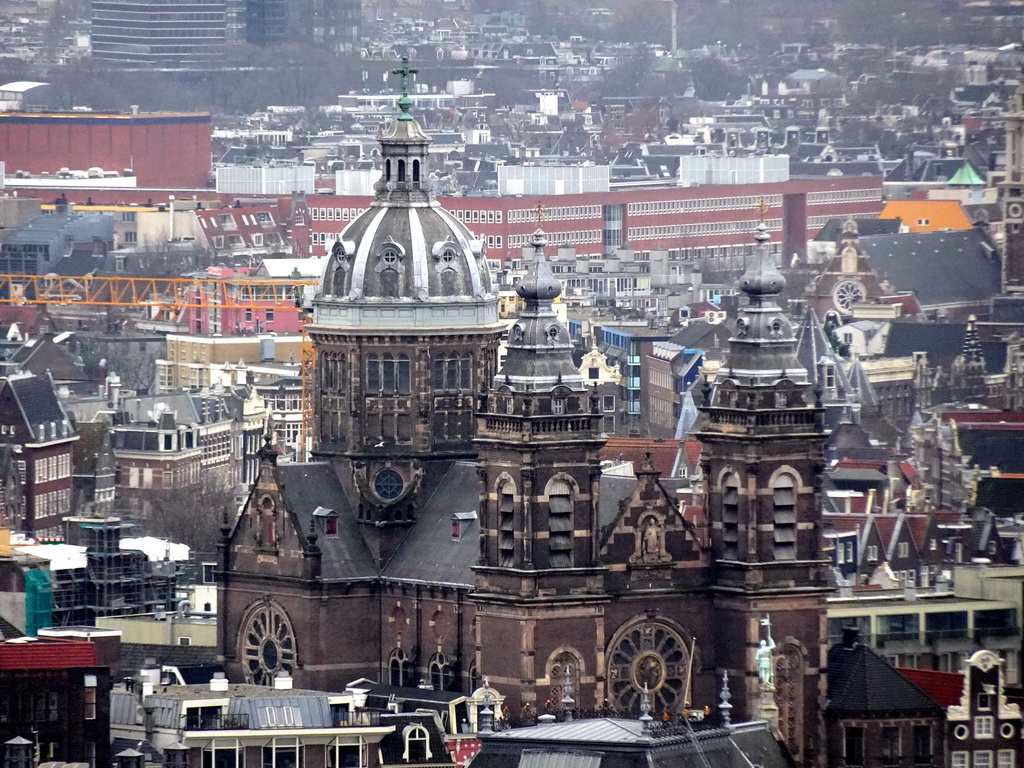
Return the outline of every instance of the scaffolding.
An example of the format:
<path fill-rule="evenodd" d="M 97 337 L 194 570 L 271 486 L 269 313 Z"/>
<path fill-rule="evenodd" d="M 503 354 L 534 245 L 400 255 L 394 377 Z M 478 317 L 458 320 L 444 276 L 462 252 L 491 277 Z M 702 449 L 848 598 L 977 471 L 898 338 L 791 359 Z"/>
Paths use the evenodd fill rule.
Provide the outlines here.
<path fill-rule="evenodd" d="M 143 552 L 121 549 L 121 541 L 126 529 L 132 528 L 136 524 L 117 518 L 70 517 L 65 519 L 67 527 L 67 543 L 85 548 L 87 567 L 57 571 L 51 573 L 52 597 L 52 622 L 53 626 L 94 625 L 96 618 L 154 612 L 161 607 L 172 608 L 176 591 L 177 571 L 174 563 L 151 563 Z"/>

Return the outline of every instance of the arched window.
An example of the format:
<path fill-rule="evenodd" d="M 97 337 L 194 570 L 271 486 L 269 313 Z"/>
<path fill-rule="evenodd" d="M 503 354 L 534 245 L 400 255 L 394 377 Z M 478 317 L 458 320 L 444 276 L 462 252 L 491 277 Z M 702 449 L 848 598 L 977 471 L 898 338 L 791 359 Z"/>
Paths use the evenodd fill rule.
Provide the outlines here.
<path fill-rule="evenodd" d="M 400 159 L 398 161 L 397 182 L 404 182 L 406 179 L 406 167 L 405 160 Z"/>
<path fill-rule="evenodd" d="M 722 555 L 724 559 L 738 560 L 739 548 L 739 481 L 735 475 L 728 475 L 724 480 L 722 490 L 722 538 L 723 544 Z"/>
<path fill-rule="evenodd" d="M 498 489 L 498 527 L 499 531 L 498 544 L 498 553 L 499 567 L 515 567 L 515 511 L 514 502 L 515 486 L 507 480 Z"/>
<path fill-rule="evenodd" d="M 454 674 L 448 661 L 445 655 L 441 653 L 436 653 L 429 661 L 428 668 L 431 684 L 434 689 L 441 691 L 448 690 L 454 681 Z"/>
<path fill-rule="evenodd" d="M 549 665 L 548 674 L 551 685 L 550 699 L 556 707 L 567 692 L 565 688 L 567 681 L 571 688 L 571 694 L 579 709 L 581 700 L 582 665 L 579 654 L 571 650 L 565 650 L 557 654 Z"/>
<path fill-rule="evenodd" d="M 393 686 L 410 687 L 415 684 L 413 666 L 405 651 L 399 648 L 392 651 L 388 662 L 389 684 Z"/>
<path fill-rule="evenodd" d="M 404 748 L 403 761 L 413 763 L 423 763 L 433 758 L 427 729 L 420 725 L 408 725 L 403 730 Z"/>
<path fill-rule="evenodd" d="M 777 477 L 772 486 L 773 510 L 773 534 L 774 556 L 775 560 L 791 560 L 796 558 L 797 532 L 796 505 L 796 498 L 794 478 L 788 474 L 782 474 Z"/>
<path fill-rule="evenodd" d="M 420 161 L 414 159 L 412 162 L 413 182 L 417 184 L 420 180 Z"/>
<path fill-rule="evenodd" d="M 572 488 L 568 481 L 561 479 L 555 479 L 548 485 L 549 525 L 549 567 L 573 567 L 573 549 Z"/>
<path fill-rule="evenodd" d="M 391 161 L 387 160 L 385 163 L 385 180 L 390 181 L 392 176 L 392 172 Z"/>
<path fill-rule="evenodd" d="M 381 388 L 380 363 L 378 355 L 374 354 L 369 354 L 366 359 L 366 390 L 371 393 L 379 391 Z"/>
<path fill-rule="evenodd" d="M 409 394 L 411 386 L 411 364 L 409 356 L 405 353 L 396 355 L 387 353 L 382 356 L 371 354 L 367 356 L 367 364 L 365 390 L 369 394 L 376 393 L 391 394 Z"/>
<path fill-rule="evenodd" d="M 435 355 L 433 362 L 433 389 L 440 391 L 472 390 L 472 356 L 447 355 Z"/>

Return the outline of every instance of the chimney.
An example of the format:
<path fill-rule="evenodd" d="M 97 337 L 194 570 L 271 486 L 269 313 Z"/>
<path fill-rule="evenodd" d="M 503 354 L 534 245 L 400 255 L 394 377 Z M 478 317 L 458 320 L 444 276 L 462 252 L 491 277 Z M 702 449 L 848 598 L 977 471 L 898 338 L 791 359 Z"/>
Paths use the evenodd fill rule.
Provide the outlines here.
<path fill-rule="evenodd" d="M 859 643 L 859 630 L 855 627 L 848 626 L 843 628 L 842 642 L 843 648 L 853 650 Z"/>
<path fill-rule="evenodd" d="M 210 682 L 210 690 L 213 692 L 227 692 L 229 689 L 228 681 L 224 673 L 219 672 L 214 674 L 214 675 Z"/>
<path fill-rule="evenodd" d="M 291 690 L 293 687 L 293 680 L 289 673 L 281 669 L 274 678 L 274 690 Z"/>

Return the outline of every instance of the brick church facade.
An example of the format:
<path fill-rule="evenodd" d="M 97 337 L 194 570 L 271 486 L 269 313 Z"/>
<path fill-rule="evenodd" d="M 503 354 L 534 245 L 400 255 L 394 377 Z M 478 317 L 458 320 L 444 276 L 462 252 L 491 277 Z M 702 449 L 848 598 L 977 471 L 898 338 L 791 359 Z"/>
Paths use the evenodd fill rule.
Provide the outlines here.
<path fill-rule="evenodd" d="M 601 475 L 600 405 L 572 362 L 569 334 L 550 307 L 562 289 L 545 261 L 543 232 L 533 235 L 533 261 L 517 290 L 527 308 L 507 332 L 507 355 L 499 371 L 496 350 L 503 333 L 483 244 L 433 200 L 426 187 L 427 139 L 409 113 L 406 98 L 400 115 L 381 137 L 384 171 L 373 206 L 347 228 L 333 249 L 309 329 L 316 351 L 314 462 L 279 466 L 270 447 L 262 453 L 259 476 L 241 513 L 222 527 L 219 641 L 231 679 L 268 684 L 279 671 L 290 671 L 297 687 L 336 688 L 362 676 L 397 685 L 471 691 L 486 674 L 512 713 L 539 712 L 560 700 L 567 679 L 579 708 L 637 712 L 645 685 L 659 714 L 715 705 L 724 671 L 732 682 L 734 719 L 754 718 L 777 706 L 781 731 L 799 763 L 814 763 L 821 753 L 826 571 L 820 552 L 820 478 L 825 430 L 821 400 L 796 357 L 794 331 L 774 300 L 785 284 L 769 254 L 765 227 L 758 228 L 756 255 L 740 286 L 747 299 L 727 361 L 709 391 L 699 433 L 706 486 L 702 510 L 683 513 L 671 484 L 646 461 L 626 480 Z M 769 617 L 775 690 L 762 684 L 757 659 Z"/>

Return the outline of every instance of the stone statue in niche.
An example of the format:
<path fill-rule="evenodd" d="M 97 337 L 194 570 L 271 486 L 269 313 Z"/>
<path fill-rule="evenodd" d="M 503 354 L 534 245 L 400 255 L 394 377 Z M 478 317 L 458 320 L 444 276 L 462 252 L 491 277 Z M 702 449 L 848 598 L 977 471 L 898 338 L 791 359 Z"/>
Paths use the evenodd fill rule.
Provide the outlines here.
<path fill-rule="evenodd" d="M 645 565 L 655 565 L 670 562 L 671 558 L 666 551 L 664 538 L 665 532 L 664 518 L 651 509 L 647 509 L 639 516 L 637 525 L 635 529 L 635 551 L 629 562 L 634 564 Z"/>

